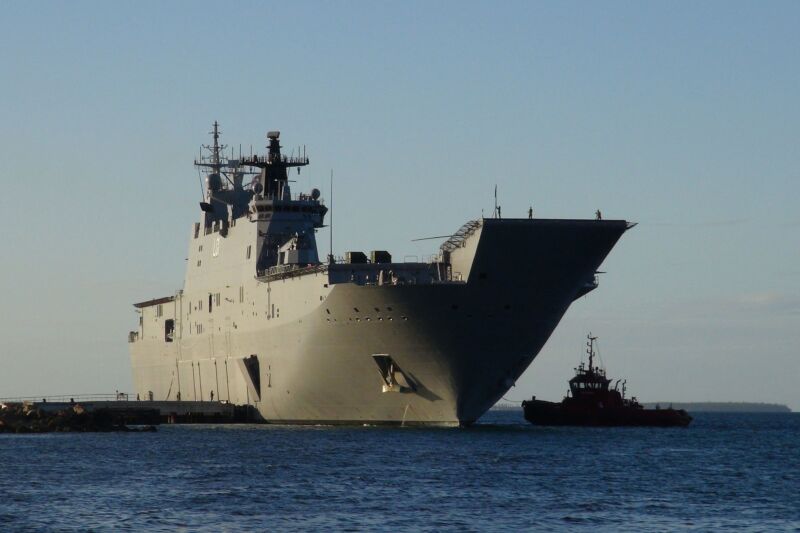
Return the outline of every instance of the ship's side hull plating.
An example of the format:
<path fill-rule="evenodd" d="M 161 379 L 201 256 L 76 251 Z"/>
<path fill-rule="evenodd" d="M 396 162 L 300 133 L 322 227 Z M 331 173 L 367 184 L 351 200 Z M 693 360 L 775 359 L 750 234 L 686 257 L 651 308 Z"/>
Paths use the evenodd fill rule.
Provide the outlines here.
<path fill-rule="evenodd" d="M 452 254 L 452 266 L 464 281 L 452 282 L 381 284 L 333 283 L 326 271 L 263 283 L 241 266 L 220 267 L 200 283 L 191 280 L 162 313 L 143 308 L 143 321 L 151 335 L 143 332 L 130 344 L 136 390 L 140 396 L 174 400 L 213 399 L 254 404 L 266 421 L 288 423 L 371 423 L 461 425 L 474 422 L 512 386 L 543 346 L 573 300 L 593 282 L 594 273 L 628 225 L 621 221 L 531 220 L 488 220 Z M 390 388 L 374 355 L 389 356 L 403 383 Z M 242 222 L 224 238 L 246 242 L 252 229 Z M 159 329 L 167 319 L 174 321 L 174 339 L 168 343 Z M 198 308 L 198 301 L 211 302 L 213 310 Z"/>

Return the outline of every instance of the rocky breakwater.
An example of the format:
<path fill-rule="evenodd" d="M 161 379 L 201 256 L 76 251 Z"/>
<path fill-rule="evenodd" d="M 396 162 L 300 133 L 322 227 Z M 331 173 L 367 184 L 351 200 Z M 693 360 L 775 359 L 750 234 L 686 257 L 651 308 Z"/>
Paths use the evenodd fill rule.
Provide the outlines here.
<path fill-rule="evenodd" d="M 46 411 L 30 403 L 1 403 L 0 408 L 0 433 L 36 433 L 59 432 L 101 432 L 124 431 L 155 431 L 155 426 L 147 426 L 139 428 L 130 428 L 121 421 L 109 410 L 100 409 L 92 411 L 85 410 L 80 404 L 75 404 L 56 411 Z"/>

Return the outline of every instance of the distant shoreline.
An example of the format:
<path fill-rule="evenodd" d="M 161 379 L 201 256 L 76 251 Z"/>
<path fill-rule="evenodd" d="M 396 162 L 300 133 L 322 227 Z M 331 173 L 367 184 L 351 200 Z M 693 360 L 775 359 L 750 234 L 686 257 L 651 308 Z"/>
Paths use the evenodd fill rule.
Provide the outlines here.
<path fill-rule="evenodd" d="M 792 413 L 791 409 L 787 406 L 783 404 L 748 402 L 648 402 L 642 404 L 647 408 L 655 408 L 657 405 L 663 408 L 671 406 L 676 409 L 684 409 L 688 411 L 701 412 L 726 412 L 749 413 Z"/>
<path fill-rule="evenodd" d="M 648 402 L 642 404 L 647 408 L 655 408 L 658 404 L 662 409 L 671 406 L 676 409 L 683 409 L 690 412 L 719 412 L 742 413 L 791 413 L 792 411 L 789 407 L 783 404 L 748 402 Z M 521 409 L 521 405 L 509 404 L 497 404 L 491 410 L 514 410 Z"/>

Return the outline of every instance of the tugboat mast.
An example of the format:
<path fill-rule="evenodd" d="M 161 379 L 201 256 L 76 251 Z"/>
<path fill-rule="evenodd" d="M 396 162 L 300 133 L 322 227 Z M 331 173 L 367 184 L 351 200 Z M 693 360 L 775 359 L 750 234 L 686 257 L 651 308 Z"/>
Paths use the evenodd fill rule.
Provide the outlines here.
<path fill-rule="evenodd" d="M 593 362 L 594 353 L 593 344 L 599 338 L 596 336 L 592 336 L 590 331 L 587 337 L 588 340 L 587 345 L 587 352 L 589 356 L 589 373 L 593 373 L 594 369 Z"/>

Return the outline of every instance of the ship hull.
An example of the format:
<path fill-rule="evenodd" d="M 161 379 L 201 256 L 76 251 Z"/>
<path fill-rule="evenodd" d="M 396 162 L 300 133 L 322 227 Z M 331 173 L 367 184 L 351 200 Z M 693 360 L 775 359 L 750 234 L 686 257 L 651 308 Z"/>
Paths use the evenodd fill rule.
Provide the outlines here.
<path fill-rule="evenodd" d="M 215 400 L 254 405 L 266 422 L 312 424 L 379 424 L 461 426 L 473 423 L 511 388 L 542 348 L 573 300 L 584 292 L 596 269 L 628 226 L 624 221 L 583 221 L 487 220 L 463 251 L 453 264 L 464 271 L 462 282 L 386 284 L 331 283 L 331 274 L 320 273 L 264 283 L 245 279 L 245 289 L 254 299 L 215 307 L 214 313 L 202 314 L 207 325 L 196 335 L 198 313 L 193 293 L 204 296 L 226 281 L 213 280 L 204 288 L 187 287 L 173 302 L 175 315 L 185 323 L 174 343 L 145 333 L 130 345 L 135 387 L 140 397 L 158 399 Z M 388 387 L 374 356 L 387 355 L 402 373 L 406 386 Z M 249 368 L 242 362 L 253 355 L 258 366 Z M 216 277 L 226 279 L 235 274 L 223 272 Z M 274 314 L 275 301 L 281 308 Z"/>

